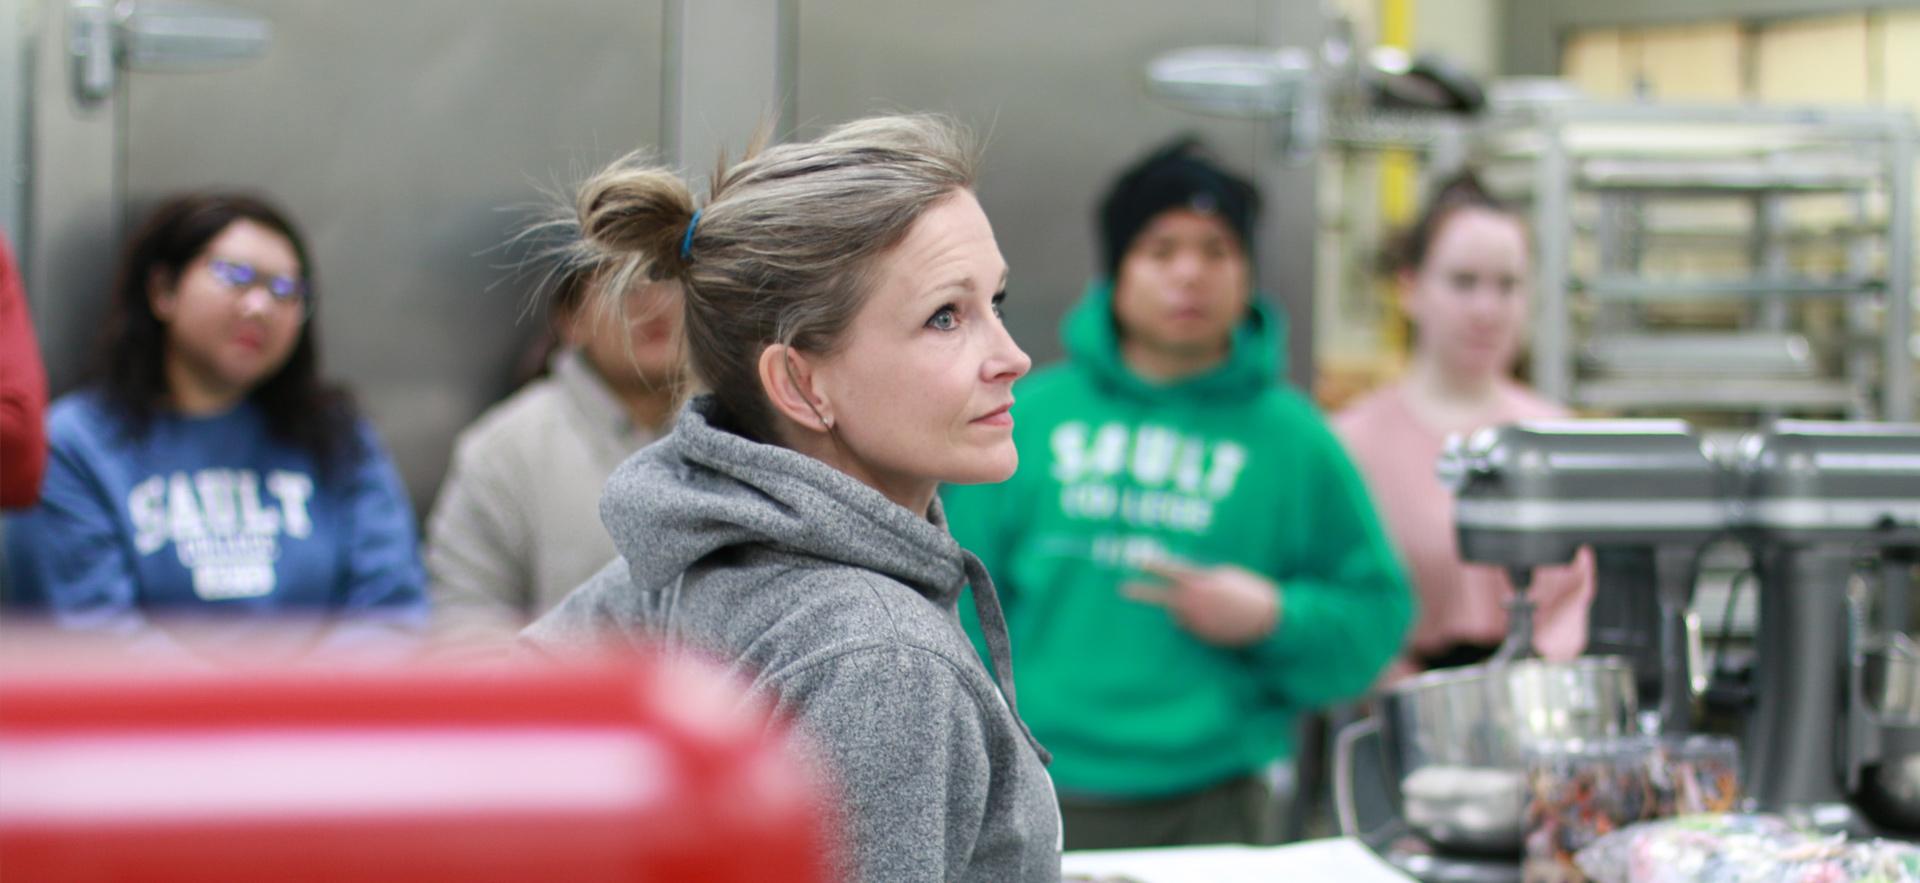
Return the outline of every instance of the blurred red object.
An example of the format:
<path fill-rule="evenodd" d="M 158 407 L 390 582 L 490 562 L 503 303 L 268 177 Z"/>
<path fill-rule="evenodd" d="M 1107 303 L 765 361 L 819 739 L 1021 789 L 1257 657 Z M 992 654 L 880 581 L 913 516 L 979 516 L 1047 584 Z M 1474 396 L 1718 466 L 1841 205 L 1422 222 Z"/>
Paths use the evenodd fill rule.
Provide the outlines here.
<path fill-rule="evenodd" d="M 647 657 L 587 666 L 476 672 L 439 670 L 134 673 L 8 665 L 0 669 L 0 879 L 11 881 L 525 881 L 826 881 L 834 878 L 834 824 L 823 809 L 823 785 L 762 707 L 746 700 L 738 684 L 704 664 Z"/>

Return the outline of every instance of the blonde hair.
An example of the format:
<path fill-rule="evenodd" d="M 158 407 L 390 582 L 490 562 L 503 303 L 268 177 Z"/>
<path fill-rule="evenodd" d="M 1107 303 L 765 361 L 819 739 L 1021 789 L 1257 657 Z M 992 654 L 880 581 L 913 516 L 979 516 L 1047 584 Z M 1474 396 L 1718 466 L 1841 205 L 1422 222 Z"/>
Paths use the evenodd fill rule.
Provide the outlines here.
<path fill-rule="evenodd" d="M 872 117 L 837 126 L 816 140 L 762 148 L 759 138 L 738 164 L 721 158 L 696 224 L 694 194 L 677 174 L 636 153 L 616 162 L 581 185 L 573 203 L 579 234 L 575 258 L 612 267 L 612 279 L 598 291 L 621 292 L 637 278 L 680 281 L 683 292 L 685 337 L 694 378 L 713 394 L 735 430 L 762 441 L 774 441 L 772 410 L 759 381 L 758 360 L 765 346 L 779 344 L 818 354 L 832 354 L 871 290 L 876 258 L 903 240 L 913 223 L 933 204 L 974 184 L 977 150 L 969 131 L 947 118 L 927 114 Z"/>

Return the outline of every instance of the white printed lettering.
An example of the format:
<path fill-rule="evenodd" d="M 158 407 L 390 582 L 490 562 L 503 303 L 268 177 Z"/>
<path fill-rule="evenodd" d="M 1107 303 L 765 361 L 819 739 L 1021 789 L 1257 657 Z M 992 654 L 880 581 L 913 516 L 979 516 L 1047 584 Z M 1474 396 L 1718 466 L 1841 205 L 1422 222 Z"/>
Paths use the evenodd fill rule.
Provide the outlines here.
<path fill-rule="evenodd" d="M 1061 508 L 1070 518 L 1101 520 L 1112 517 L 1118 505 L 1119 499 L 1116 489 L 1106 484 L 1078 484 L 1063 487 L 1061 498 Z"/>
<path fill-rule="evenodd" d="M 1247 452 L 1242 446 L 1230 441 L 1221 441 L 1213 447 L 1212 466 L 1207 479 L 1207 490 L 1210 496 L 1217 500 L 1226 497 L 1233 491 L 1241 471 L 1247 463 Z"/>
<path fill-rule="evenodd" d="M 194 475 L 194 484 L 197 489 L 202 513 L 209 532 L 216 535 L 228 535 L 238 531 L 239 521 L 234 472 L 223 469 L 205 469 Z"/>
<path fill-rule="evenodd" d="M 280 532 L 280 519 L 277 512 L 264 506 L 260 494 L 258 476 L 251 470 L 243 470 L 238 473 L 239 499 L 243 531 L 250 534 L 273 535 Z"/>
<path fill-rule="evenodd" d="M 315 528 L 310 510 L 315 485 L 310 475 L 279 469 L 268 474 L 264 487 L 278 507 L 261 498 L 262 482 L 255 471 L 208 468 L 191 474 L 184 472 L 150 476 L 129 489 L 125 505 L 133 528 L 135 548 L 140 555 L 153 554 L 171 543 L 179 563 L 190 570 L 195 595 L 208 601 L 255 597 L 270 594 L 276 586 L 275 562 L 280 558 L 282 535 L 297 539 L 311 536 Z"/>
<path fill-rule="evenodd" d="M 1096 435 L 1090 457 L 1092 470 L 1102 478 L 1111 477 L 1120 473 L 1124 466 L 1130 435 L 1127 426 L 1117 422 L 1103 425 Z"/>
<path fill-rule="evenodd" d="M 1172 472 L 1176 453 L 1181 443 L 1181 437 L 1172 430 L 1155 426 L 1141 426 L 1135 433 L 1131 465 L 1132 476 L 1138 484 L 1154 487 L 1165 484 Z"/>
<path fill-rule="evenodd" d="M 310 535 L 312 527 L 307 505 L 313 491 L 313 480 L 305 474 L 276 470 L 269 475 L 266 483 L 268 490 L 278 502 L 287 535 L 296 538 L 304 538 Z"/>
<path fill-rule="evenodd" d="M 1056 427 L 1050 437 L 1053 460 L 1051 474 L 1058 481 L 1065 483 L 1076 482 L 1081 478 L 1086 468 L 1085 457 L 1087 430 L 1086 424 L 1079 422 L 1067 422 Z"/>
<path fill-rule="evenodd" d="M 187 473 L 175 472 L 169 477 L 168 492 L 168 522 L 170 534 L 175 540 L 202 536 L 207 531 Z"/>
<path fill-rule="evenodd" d="M 170 536 L 166 498 L 167 481 L 162 477 L 156 474 L 135 485 L 129 492 L 127 502 L 129 517 L 135 532 L 135 548 L 139 555 L 148 555 L 157 551 L 165 545 Z"/>

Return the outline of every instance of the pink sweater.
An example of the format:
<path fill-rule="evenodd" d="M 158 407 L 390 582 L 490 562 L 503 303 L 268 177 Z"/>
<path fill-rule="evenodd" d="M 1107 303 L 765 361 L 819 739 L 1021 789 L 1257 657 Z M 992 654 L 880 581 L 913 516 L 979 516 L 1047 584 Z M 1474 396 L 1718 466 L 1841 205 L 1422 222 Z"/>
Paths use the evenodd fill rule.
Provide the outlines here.
<path fill-rule="evenodd" d="M 1462 643 L 1494 645 L 1503 638 L 1507 620 L 1504 604 L 1514 589 L 1501 568 L 1461 562 L 1454 530 L 1452 494 L 1438 480 L 1435 469 L 1446 435 L 1422 422 L 1409 405 L 1403 388 L 1397 384 L 1370 394 L 1333 418 L 1332 425 L 1365 478 L 1384 523 L 1409 570 L 1422 605 L 1410 644 L 1413 655 L 1430 655 Z M 1589 606 L 1594 590 L 1594 566 L 1590 549 L 1584 549 L 1570 565 L 1535 570 L 1531 592 L 1535 604 L 1535 649 L 1545 658 L 1560 660 L 1576 657 L 1585 646 Z M 1525 420 L 1566 416 L 1565 410 L 1516 384 L 1503 384 L 1501 405 L 1489 425 Z"/>

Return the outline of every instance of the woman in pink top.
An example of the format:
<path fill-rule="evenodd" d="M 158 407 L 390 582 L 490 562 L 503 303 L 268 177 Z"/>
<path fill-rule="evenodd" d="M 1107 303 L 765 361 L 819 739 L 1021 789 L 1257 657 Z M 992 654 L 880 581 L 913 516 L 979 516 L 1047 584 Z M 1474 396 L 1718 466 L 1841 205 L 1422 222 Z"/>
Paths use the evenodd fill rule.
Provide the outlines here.
<path fill-rule="evenodd" d="M 1408 371 L 1400 380 L 1363 398 L 1336 416 L 1333 424 L 1368 483 L 1384 521 L 1411 573 L 1422 603 L 1404 671 L 1463 664 L 1485 659 L 1504 637 L 1512 584 L 1500 568 L 1461 562 L 1455 537 L 1451 493 L 1437 480 L 1435 465 L 1447 436 L 1512 421 L 1567 416 L 1564 409 L 1511 379 L 1527 321 L 1528 238 L 1522 219 L 1490 196 L 1471 174 L 1462 174 L 1444 185 L 1408 234 L 1393 260 L 1403 306 L 1413 325 L 1415 342 Z M 1530 594 L 1536 603 L 1535 648 L 1548 659 L 1567 659 L 1584 648 L 1594 581 L 1591 551 L 1585 549 L 1570 566 L 1536 569 Z"/>

